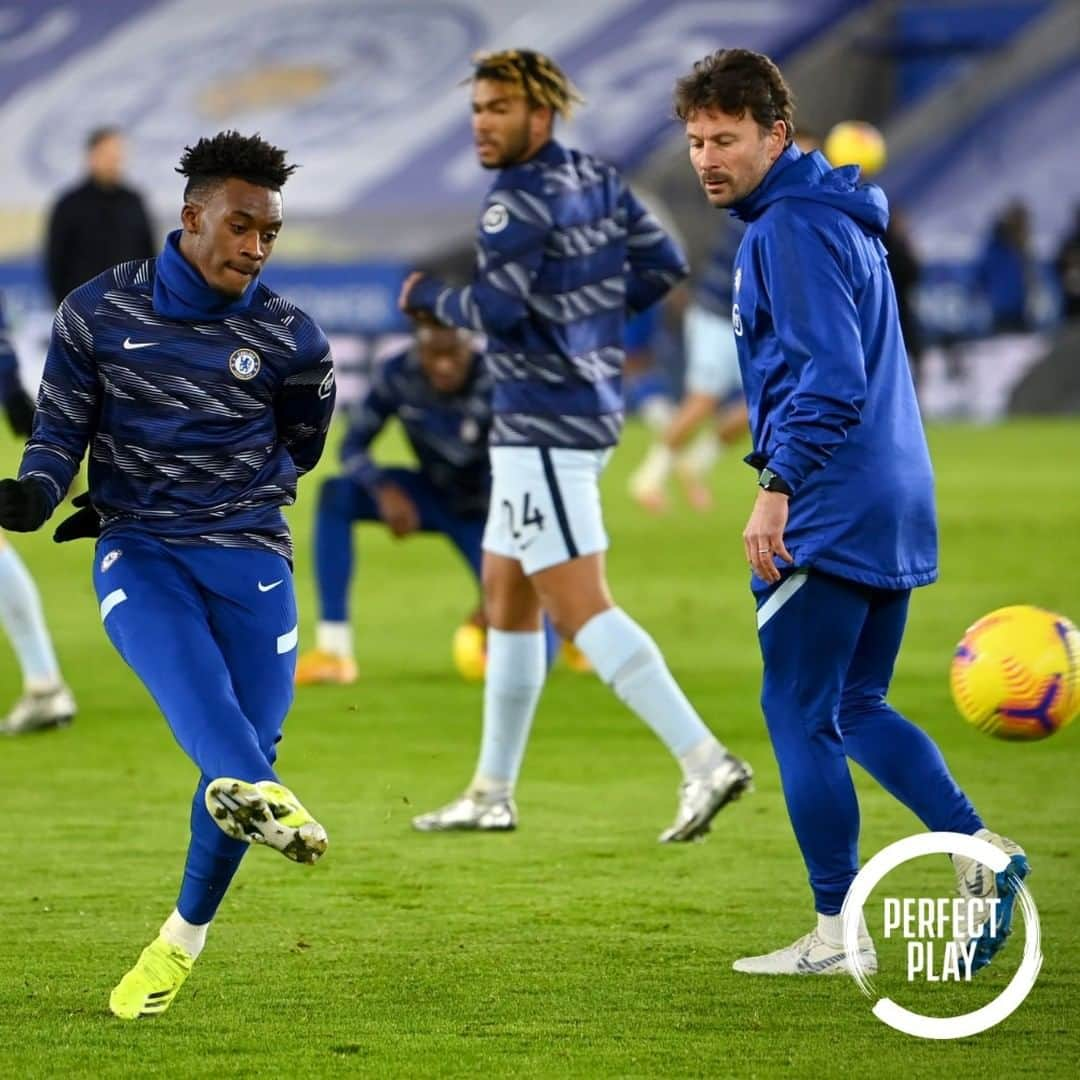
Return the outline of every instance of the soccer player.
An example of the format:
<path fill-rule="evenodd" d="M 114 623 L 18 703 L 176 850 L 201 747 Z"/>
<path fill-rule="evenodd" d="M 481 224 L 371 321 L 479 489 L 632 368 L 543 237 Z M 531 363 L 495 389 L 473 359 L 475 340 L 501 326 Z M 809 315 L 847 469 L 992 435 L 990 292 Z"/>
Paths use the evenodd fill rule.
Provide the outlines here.
<path fill-rule="evenodd" d="M 0 621 L 15 651 L 23 679 L 24 693 L 0 723 L 0 733 L 14 735 L 63 726 L 71 722 L 76 712 L 74 697 L 63 680 L 44 616 L 39 593 L 32 577 L 16 551 L 0 532 Z M 10 427 L 17 436 L 27 437 L 31 432 L 34 411 L 33 402 L 20 381 L 16 354 L 8 330 L 3 305 L 0 299 L 0 399 Z"/>
<path fill-rule="evenodd" d="M 357 675 L 347 597 L 353 568 L 352 530 L 355 522 L 381 522 L 398 538 L 420 532 L 442 534 L 452 543 L 479 582 L 481 566 L 481 540 L 491 492 L 487 442 L 491 419 L 491 380 L 467 330 L 428 323 L 417 326 L 414 345 L 385 361 L 376 372 L 367 395 L 350 412 L 349 429 L 340 449 L 345 474 L 329 479 L 321 486 L 315 526 L 315 563 L 320 609 L 316 648 L 300 657 L 297 667 L 297 685 L 353 683 Z M 419 468 L 381 468 L 370 457 L 370 446 L 390 417 L 398 417 L 417 459 Z M 466 622 L 455 636 L 455 656 L 462 674 L 478 678 L 483 672 L 483 611 Z M 548 641 L 549 653 L 558 643 Z"/>
<path fill-rule="evenodd" d="M 730 317 L 732 298 L 732 262 L 743 230 L 726 222 L 684 316 L 684 341 L 686 360 L 686 395 L 677 410 L 630 479 L 630 493 L 644 508 L 657 513 L 667 508 L 666 485 L 674 468 L 692 507 L 706 511 L 713 503 L 704 479 L 724 446 L 729 447 L 746 437 L 748 417 L 739 374 L 733 329 Z M 689 440 L 706 421 L 712 421 L 693 443 Z"/>
<path fill-rule="evenodd" d="M 880 188 L 859 184 L 856 167 L 832 169 L 819 152 L 803 154 L 793 144 L 793 98 L 778 69 L 765 55 L 729 48 L 702 59 L 675 87 L 676 114 L 685 122 L 691 160 L 712 206 L 732 210 L 748 226 L 735 263 L 733 321 L 748 402 L 759 490 L 743 538 L 757 604 L 757 625 L 764 666 L 762 704 L 794 830 L 809 872 L 818 917 L 816 928 L 787 948 L 735 961 L 735 970 L 758 974 L 830 974 L 847 971 L 839 912 L 858 867 L 859 810 L 846 759 L 854 760 L 932 829 L 979 835 L 1011 856 L 1011 869 L 996 876 L 966 858 L 953 860 L 962 897 L 1000 900 L 994 927 L 984 915 L 969 930 L 979 940 L 974 967 L 988 963 L 1008 934 L 1016 884 L 1029 870 L 1020 847 L 989 830 L 954 780 L 933 740 L 886 704 L 887 691 L 902 638 L 911 590 L 937 578 L 937 546 L 932 471 L 905 351 L 882 238 L 889 213 Z M 867 970 L 877 970 L 875 949 L 863 923 L 858 948 Z"/>
<path fill-rule="evenodd" d="M 405 280 L 400 301 L 403 310 L 426 313 L 445 323 L 482 330 L 488 335 L 487 360 L 495 380 L 491 454 L 493 490 L 484 539 L 484 588 L 490 626 L 481 749 L 475 775 L 461 799 L 413 821 L 418 830 L 515 828 L 517 819 L 513 793 L 545 674 L 541 612 L 546 611 L 561 636 L 572 639 L 605 682 L 660 737 L 681 765 L 684 777 L 676 819 L 660 840 L 681 842 L 705 835 L 716 812 L 750 785 L 751 769 L 719 744 L 677 685 L 653 639 L 611 600 L 604 569 L 606 543 L 597 482 L 623 424 L 620 382 L 625 314 L 646 309 L 687 273 L 683 256 L 613 168 L 553 139 L 554 117 L 567 115 L 580 96 L 550 58 L 525 49 L 478 56 L 471 79 L 474 138 L 481 166 L 497 172 L 478 229 L 477 265 L 472 285 L 458 290 L 417 272 Z"/>
<path fill-rule="evenodd" d="M 280 507 L 294 501 L 298 477 L 312 469 L 321 454 L 334 400 L 333 368 L 325 336 L 307 316 L 258 280 L 282 226 L 282 187 L 293 170 L 281 149 L 230 130 L 186 149 L 178 170 L 186 179 L 180 229 L 170 234 L 158 258 L 123 263 L 74 290 L 58 308 L 38 400 L 36 421 L 16 480 L 0 480 L 0 525 L 21 531 L 37 530 L 57 507 L 90 446 L 88 502 L 55 530 L 57 541 L 98 534 L 93 577 L 106 633 L 159 705 L 177 741 L 201 772 L 191 811 L 191 839 L 176 909 L 110 996 L 110 1009 L 122 1019 L 156 1015 L 168 1008 L 204 946 L 208 927 L 249 844 L 264 843 L 298 862 L 312 863 L 326 850 L 326 833 L 275 774 L 276 747 L 293 692 L 297 618 L 291 571 L 291 539 Z"/>

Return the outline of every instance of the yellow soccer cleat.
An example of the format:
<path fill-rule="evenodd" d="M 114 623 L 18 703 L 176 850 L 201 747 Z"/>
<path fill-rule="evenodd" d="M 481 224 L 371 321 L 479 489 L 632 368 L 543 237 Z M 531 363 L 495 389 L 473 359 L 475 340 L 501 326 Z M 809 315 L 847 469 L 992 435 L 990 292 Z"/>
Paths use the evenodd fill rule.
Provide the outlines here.
<path fill-rule="evenodd" d="M 469 622 L 458 627 L 453 636 L 452 651 L 454 665 L 463 679 L 470 682 L 480 681 L 484 679 L 486 670 L 486 633 L 482 628 Z"/>
<path fill-rule="evenodd" d="M 590 673 L 594 670 L 591 663 L 582 651 L 570 640 L 564 639 L 561 646 L 561 654 L 563 662 L 570 670 L 576 673 Z"/>
<path fill-rule="evenodd" d="M 297 662 L 295 681 L 297 686 L 328 685 L 350 685 L 357 680 L 357 667 L 355 661 L 351 658 L 316 649 L 312 649 L 303 654 Z"/>
<path fill-rule="evenodd" d="M 166 1011 L 191 971 L 194 963 L 194 958 L 178 946 L 169 943 L 159 936 L 143 950 L 137 962 L 123 977 L 110 994 L 109 1007 L 114 1015 L 125 1020 L 156 1016 Z"/>
<path fill-rule="evenodd" d="M 271 780 L 250 783 L 230 778 L 217 778 L 208 785 L 205 797 L 206 808 L 217 825 L 231 838 L 254 844 L 265 844 L 283 853 L 288 858 L 299 863 L 314 863 L 324 854 L 328 843 L 326 831 L 311 815 L 288 788 Z"/>

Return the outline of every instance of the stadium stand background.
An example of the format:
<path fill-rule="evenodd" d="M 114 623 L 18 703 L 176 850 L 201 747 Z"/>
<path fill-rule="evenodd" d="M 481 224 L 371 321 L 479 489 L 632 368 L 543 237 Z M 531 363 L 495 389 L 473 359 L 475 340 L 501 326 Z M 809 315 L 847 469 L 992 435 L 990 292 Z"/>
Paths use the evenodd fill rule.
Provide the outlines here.
<path fill-rule="evenodd" d="M 173 169 L 182 145 L 224 126 L 260 131 L 304 165 L 287 189 L 288 225 L 267 276 L 335 334 L 344 369 L 364 369 L 376 338 L 402 329 L 393 302 L 407 265 L 464 265 L 478 203 L 488 179 L 474 163 L 464 89 L 455 89 L 474 50 L 526 43 L 557 56 L 590 100 L 564 137 L 623 165 L 701 257 L 703 201 L 686 163 L 682 132 L 670 117 L 670 86 L 693 60 L 724 44 L 766 50 L 782 62 L 800 100 L 800 126 L 821 134 L 839 120 L 859 117 L 883 128 L 891 160 L 880 181 L 907 218 L 925 270 L 918 306 L 930 344 L 980 341 L 989 333 L 989 317 L 972 272 L 994 218 L 1009 199 L 1021 197 L 1031 210 L 1039 273 L 1025 363 L 1013 382 L 1051 353 L 1062 309 L 1052 266 L 1080 202 L 1080 182 L 1070 130 L 1080 89 L 1080 5 L 1071 0 L 777 0 L 664 3 L 651 0 L 552 1 L 539 8 L 529 0 L 392 3 L 312 0 L 18 0 L 4 5 L 0 28 L 0 128 L 5 148 L 5 180 L 0 205 L 0 283 L 17 326 L 25 364 L 32 374 L 50 316 L 41 282 L 40 255 L 45 212 L 55 193 L 78 176 L 84 134 L 101 123 L 117 124 L 130 138 L 130 178 L 147 196 L 162 234 L 174 224 L 181 185 Z"/>

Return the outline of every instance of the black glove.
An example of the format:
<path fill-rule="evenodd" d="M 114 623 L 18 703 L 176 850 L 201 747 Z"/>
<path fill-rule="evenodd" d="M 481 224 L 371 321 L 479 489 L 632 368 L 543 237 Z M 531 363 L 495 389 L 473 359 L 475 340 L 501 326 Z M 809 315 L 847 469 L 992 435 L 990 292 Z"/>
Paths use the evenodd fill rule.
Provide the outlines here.
<path fill-rule="evenodd" d="M 72 500 L 72 505 L 81 508 L 65 519 L 58 525 L 53 534 L 54 541 L 60 543 L 83 538 L 95 538 L 100 535 L 101 523 L 99 515 L 91 504 L 89 492 L 84 492 Z"/>
<path fill-rule="evenodd" d="M 30 436 L 32 430 L 35 408 L 35 402 L 20 385 L 4 402 L 4 407 L 9 425 L 14 434 L 25 438 Z"/>
<path fill-rule="evenodd" d="M 40 528 L 49 515 L 49 506 L 45 491 L 39 483 L 31 478 L 19 480 L 9 479 L 0 480 L 0 527 L 19 532 L 29 532 Z"/>

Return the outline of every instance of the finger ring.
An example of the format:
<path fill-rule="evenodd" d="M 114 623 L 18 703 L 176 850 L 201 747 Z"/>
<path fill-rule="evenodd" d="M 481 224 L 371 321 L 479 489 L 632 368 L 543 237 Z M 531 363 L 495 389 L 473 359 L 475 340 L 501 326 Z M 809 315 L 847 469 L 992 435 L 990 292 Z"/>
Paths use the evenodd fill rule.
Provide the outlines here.
<path fill-rule="evenodd" d="M 761 554 L 765 553 L 769 553 L 771 549 L 767 548 L 763 549 L 758 549 L 758 553 Z"/>

